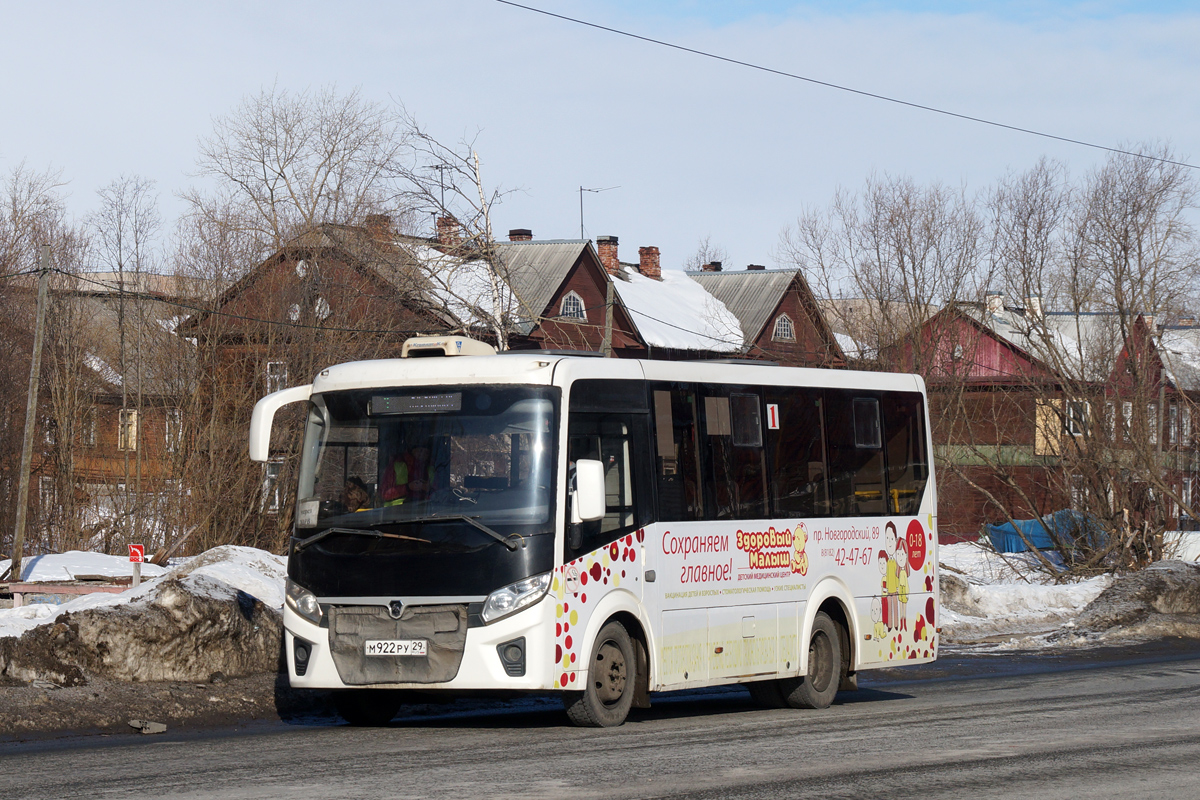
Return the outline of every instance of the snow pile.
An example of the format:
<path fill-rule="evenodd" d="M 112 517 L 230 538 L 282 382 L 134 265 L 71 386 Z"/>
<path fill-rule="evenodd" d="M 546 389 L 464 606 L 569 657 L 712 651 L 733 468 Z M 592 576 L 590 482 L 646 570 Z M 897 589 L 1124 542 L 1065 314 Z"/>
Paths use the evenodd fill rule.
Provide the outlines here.
<path fill-rule="evenodd" d="M 1143 570 L 1119 578 L 1079 615 L 1070 636 L 1074 643 L 1083 643 L 1100 639 L 1175 636 L 1200 638 L 1200 564 L 1177 561 L 1166 561 L 1153 564 Z"/>
<path fill-rule="evenodd" d="M 977 544 L 956 544 L 940 546 L 939 553 L 942 606 L 941 624 L 943 639 L 948 643 L 976 643 L 1044 633 L 1065 626 L 1109 586 L 1112 580 L 1110 576 L 1098 576 L 1075 583 L 1055 584 L 1052 577 L 1038 570 L 1032 554 L 998 554 Z M 1019 642 L 1023 648 L 1035 645 L 1034 640 L 1026 639 Z"/>
<path fill-rule="evenodd" d="M 284 569 L 284 559 L 253 548 L 226 546 L 213 549 L 134 589 L 118 594 L 92 594 L 61 604 L 42 604 L 0 611 L 0 659 L 0 678 L 21 681 L 44 679 L 60 685 L 83 685 L 92 676 L 134 681 L 205 680 L 218 673 L 231 677 L 275 671 L 280 650 Z"/>

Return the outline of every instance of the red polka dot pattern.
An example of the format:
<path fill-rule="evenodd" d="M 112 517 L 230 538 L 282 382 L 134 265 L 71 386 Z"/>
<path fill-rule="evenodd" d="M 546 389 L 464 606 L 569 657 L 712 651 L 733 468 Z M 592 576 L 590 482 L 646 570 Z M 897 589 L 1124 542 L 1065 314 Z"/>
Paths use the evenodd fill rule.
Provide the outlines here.
<path fill-rule="evenodd" d="M 631 572 L 634 577 L 640 576 L 640 568 L 621 569 L 618 564 L 637 565 L 640 549 L 635 545 L 644 542 L 645 532 L 640 528 L 636 533 L 627 535 L 610 544 L 566 564 L 555 571 L 556 600 L 555 651 L 555 663 L 559 676 L 555 683 L 556 688 L 562 688 L 576 682 L 575 665 L 581 662 L 582 654 L 575 649 L 582 644 L 579 637 L 570 634 L 571 627 L 586 628 L 588 617 L 602 599 L 612 590 L 618 588 Z M 581 591 L 589 583 L 593 584 L 590 593 Z M 567 574 L 573 575 L 571 585 L 567 581 Z"/>

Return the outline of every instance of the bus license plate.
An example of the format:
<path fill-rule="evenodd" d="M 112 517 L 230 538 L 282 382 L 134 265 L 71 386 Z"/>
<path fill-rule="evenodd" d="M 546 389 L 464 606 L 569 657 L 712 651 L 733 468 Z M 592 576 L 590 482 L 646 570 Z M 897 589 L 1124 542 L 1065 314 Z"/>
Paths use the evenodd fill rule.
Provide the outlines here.
<path fill-rule="evenodd" d="M 367 640 L 365 644 L 365 656 L 427 656 L 427 640 Z"/>

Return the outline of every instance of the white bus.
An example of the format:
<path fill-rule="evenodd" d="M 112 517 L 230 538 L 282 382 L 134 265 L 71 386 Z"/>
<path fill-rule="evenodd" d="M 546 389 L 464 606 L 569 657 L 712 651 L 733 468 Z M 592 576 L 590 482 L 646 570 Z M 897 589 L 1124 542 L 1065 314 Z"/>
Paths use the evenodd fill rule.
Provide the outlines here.
<path fill-rule="evenodd" d="M 741 682 L 765 706 L 824 708 L 865 669 L 933 661 L 938 647 L 936 496 L 923 381 L 917 376 L 730 363 L 620 360 L 536 351 L 493 355 L 449 355 L 491 349 L 468 339 L 416 343 L 407 358 L 341 364 L 322 371 L 311 385 L 282 390 L 258 401 L 251 428 L 250 457 L 267 461 L 273 414 L 286 403 L 308 402 L 284 613 L 290 685 L 333 690 L 339 712 L 352 724 L 383 724 L 396 714 L 407 690 L 560 692 L 573 723 L 594 726 L 621 725 L 632 707 L 648 707 L 650 693 Z"/>

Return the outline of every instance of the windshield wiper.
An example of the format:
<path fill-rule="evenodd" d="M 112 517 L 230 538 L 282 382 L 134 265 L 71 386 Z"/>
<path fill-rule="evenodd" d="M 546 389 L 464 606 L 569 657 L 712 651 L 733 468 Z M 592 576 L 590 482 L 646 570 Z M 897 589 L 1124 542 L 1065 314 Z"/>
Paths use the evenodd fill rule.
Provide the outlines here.
<path fill-rule="evenodd" d="M 352 528 L 332 527 L 307 538 L 296 541 L 292 552 L 297 552 L 331 535 L 338 534 L 345 534 L 360 535 L 375 538 L 385 538 L 398 539 L 430 544 L 431 540 L 423 539 L 399 534 L 387 533 L 374 529 Z"/>
<path fill-rule="evenodd" d="M 511 551 L 518 550 L 518 543 L 511 537 L 506 537 L 481 522 L 475 517 L 458 514 L 449 514 L 447 515 L 437 515 L 401 520 L 406 523 L 422 523 L 452 520 L 462 521 L 467 523 L 506 546 Z"/>

